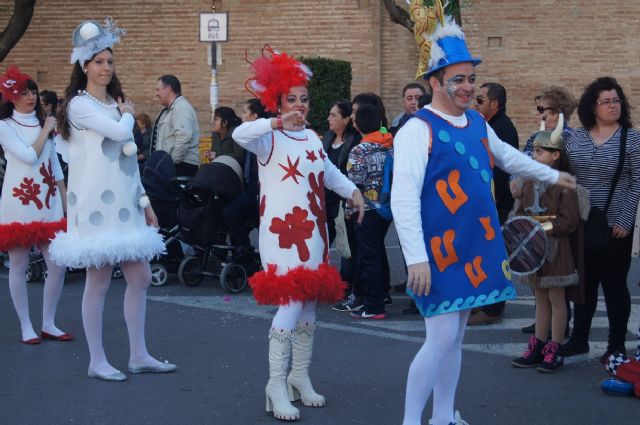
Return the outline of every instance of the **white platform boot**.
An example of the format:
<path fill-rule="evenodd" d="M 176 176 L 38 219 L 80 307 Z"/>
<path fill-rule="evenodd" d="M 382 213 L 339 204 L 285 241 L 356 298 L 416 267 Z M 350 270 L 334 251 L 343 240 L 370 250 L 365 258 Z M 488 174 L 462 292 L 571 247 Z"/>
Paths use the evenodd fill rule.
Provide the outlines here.
<path fill-rule="evenodd" d="M 291 353 L 292 341 L 294 337 L 294 333 L 290 331 L 284 332 L 279 332 L 273 329 L 269 333 L 269 374 L 270 378 L 266 387 L 266 412 L 273 412 L 274 417 L 281 420 L 290 421 L 298 420 L 300 416 L 299 410 L 291 404 L 288 396 L 286 379 Z"/>
<path fill-rule="evenodd" d="M 314 323 L 296 327 L 295 336 L 292 347 L 292 369 L 287 379 L 289 400 L 294 401 L 301 399 L 304 406 L 317 407 L 322 407 L 326 405 L 325 397 L 317 393 L 312 386 L 308 373 L 311 362 L 312 350 L 316 327 Z"/>

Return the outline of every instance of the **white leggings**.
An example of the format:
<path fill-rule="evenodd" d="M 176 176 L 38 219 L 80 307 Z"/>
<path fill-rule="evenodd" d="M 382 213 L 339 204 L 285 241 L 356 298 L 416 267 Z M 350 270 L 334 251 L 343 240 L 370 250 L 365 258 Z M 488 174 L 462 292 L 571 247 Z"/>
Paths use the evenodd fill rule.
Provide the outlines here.
<path fill-rule="evenodd" d="M 447 425 L 455 421 L 454 416 L 454 399 L 460 373 L 462 350 L 462 342 L 470 310 L 464 310 L 425 318 L 427 339 L 416 355 L 410 366 L 407 381 L 406 391 L 405 410 L 403 425 L 420 425 L 423 410 L 430 395 L 433 390 L 433 410 L 432 421 L 433 425 Z"/>
<path fill-rule="evenodd" d="M 10 263 L 9 282 L 10 294 L 22 328 L 23 339 L 29 339 L 36 336 L 29 314 L 28 295 L 26 280 L 26 272 L 29 260 L 30 247 L 17 247 L 8 251 Z M 47 277 L 45 281 L 43 295 L 43 316 L 41 329 L 53 334 L 57 334 L 55 324 L 55 316 L 58 303 L 63 289 L 65 269 L 55 264 L 51 259 L 49 253 L 49 244 L 40 246 L 47 268 Z"/>
<path fill-rule="evenodd" d="M 293 331 L 298 324 L 303 325 L 307 323 L 315 323 L 317 301 L 292 301 L 286 305 L 280 305 L 276 313 L 272 322 L 272 328 L 281 331 Z"/>
<path fill-rule="evenodd" d="M 149 356 L 145 342 L 146 291 L 151 281 L 151 276 L 148 262 L 122 263 L 122 269 L 127 285 L 124 300 L 124 313 L 129 337 L 130 351 L 130 361 L 139 363 L 145 361 Z M 105 297 L 111 282 L 112 266 L 105 266 L 101 268 L 88 268 L 86 274 L 86 283 L 82 303 L 82 315 L 84 328 L 89 348 L 92 367 L 99 371 L 108 364 L 102 342 L 102 326 Z"/>

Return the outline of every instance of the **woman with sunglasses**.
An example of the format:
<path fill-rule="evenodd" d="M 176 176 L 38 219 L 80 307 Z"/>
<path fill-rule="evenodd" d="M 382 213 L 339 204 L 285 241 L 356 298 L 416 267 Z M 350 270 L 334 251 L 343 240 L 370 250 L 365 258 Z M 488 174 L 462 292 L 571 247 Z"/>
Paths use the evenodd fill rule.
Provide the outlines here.
<path fill-rule="evenodd" d="M 604 363 L 611 354 L 626 353 L 625 343 L 631 303 L 627 283 L 632 245 L 632 236 L 640 194 L 640 132 L 633 129 L 629 104 L 622 88 L 613 77 L 600 77 L 587 86 L 579 101 L 578 114 L 583 127 L 574 130 L 567 144 L 567 149 L 579 184 L 590 191 L 590 206 L 605 211 L 611 237 L 608 247 L 597 251 L 585 249 L 586 303 L 575 305 L 574 329 L 571 338 L 563 348 L 564 356 L 571 356 L 589 352 L 589 334 L 597 303 L 598 287 L 602 283 L 609 324 L 609 329 L 607 350 L 600 360 Z M 612 184 L 618 167 L 622 145 L 627 147 L 623 150 L 622 169 L 616 185 Z M 609 194 L 612 189 L 612 197 L 608 203 Z M 626 143 L 622 142 L 626 132 Z"/>
<path fill-rule="evenodd" d="M 20 322 L 22 343 L 32 345 L 41 343 L 41 338 L 60 341 L 70 341 L 74 337 L 55 326 L 55 314 L 64 284 L 64 269 L 51 261 L 49 245 L 56 232 L 66 227 L 63 212 L 66 190 L 52 135 L 56 122 L 55 117 L 45 115 L 38 96 L 38 87 L 30 76 L 21 72 L 16 66 L 10 66 L 4 75 L 0 76 L 0 86 L 4 102 L 0 107 L 0 142 L 6 155 L 7 165 L 0 204 L 0 251 L 8 251 L 10 264 L 9 285 L 11 297 Z M 26 273 L 31 249 L 34 245 L 39 247 L 45 260 L 47 268 L 43 297 L 43 320 L 40 334 L 35 333 L 29 313 Z"/>
<path fill-rule="evenodd" d="M 553 131 L 556 126 L 561 112 L 564 116 L 565 120 L 565 127 L 563 133 L 563 139 L 568 140 L 571 133 L 571 129 L 568 125 L 569 120 L 577 105 L 577 103 L 573 95 L 563 87 L 555 86 L 550 86 L 543 89 L 536 98 L 536 113 L 539 123 L 544 122 L 544 131 Z M 530 136 L 525 145 L 523 152 L 532 157 L 533 151 L 533 141 L 538 132 L 537 130 Z"/>

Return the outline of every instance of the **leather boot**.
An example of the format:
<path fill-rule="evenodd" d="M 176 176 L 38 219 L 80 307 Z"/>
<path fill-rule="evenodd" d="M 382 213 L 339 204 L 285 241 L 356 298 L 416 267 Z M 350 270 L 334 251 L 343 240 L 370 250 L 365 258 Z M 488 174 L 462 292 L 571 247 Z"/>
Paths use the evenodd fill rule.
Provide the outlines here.
<path fill-rule="evenodd" d="M 292 347 L 292 369 L 287 379 L 289 399 L 293 401 L 301 399 L 304 406 L 317 407 L 325 406 L 325 397 L 315 392 L 311 383 L 308 373 L 311 362 L 312 350 L 316 326 L 314 322 L 313 324 L 298 325 Z"/>
<path fill-rule="evenodd" d="M 282 332 L 272 329 L 269 333 L 269 380 L 265 390 L 266 394 L 266 412 L 273 412 L 274 417 L 281 420 L 291 421 L 298 420 L 300 416 L 299 410 L 290 403 L 287 391 L 287 374 L 289 362 L 291 355 L 292 340 L 295 334 L 291 331 L 286 331 Z"/>

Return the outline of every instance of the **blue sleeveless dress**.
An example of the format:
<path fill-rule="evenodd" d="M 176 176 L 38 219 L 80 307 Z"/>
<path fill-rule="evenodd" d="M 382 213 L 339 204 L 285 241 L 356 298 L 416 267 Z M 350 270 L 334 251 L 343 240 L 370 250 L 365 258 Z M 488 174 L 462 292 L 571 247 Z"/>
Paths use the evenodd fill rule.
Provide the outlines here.
<path fill-rule="evenodd" d="M 484 306 L 515 298 L 515 291 L 510 281 L 511 276 L 493 194 L 493 157 L 490 151 L 487 137 L 486 122 L 480 114 L 473 110 L 465 111 L 468 123 L 465 127 L 459 128 L 427 109 L 420 109 L 414 117 L 425 121 L 431 129 L 430 154 L 421 195 L 421 215 L 423 232 L 431 269 L 431 293 L 419 297 L 407 290 L 423 316 L 427 317 Z"/>

